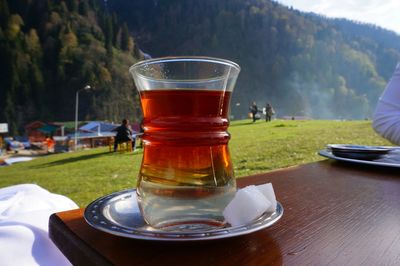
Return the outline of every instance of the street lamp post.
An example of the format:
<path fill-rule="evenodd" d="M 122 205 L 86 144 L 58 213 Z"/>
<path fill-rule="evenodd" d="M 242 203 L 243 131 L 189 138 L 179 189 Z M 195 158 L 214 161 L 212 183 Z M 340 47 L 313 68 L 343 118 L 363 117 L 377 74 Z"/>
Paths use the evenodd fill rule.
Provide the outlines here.
<path fill-rule="evenodd" d="M 77 150 L 78 136 L 78 114 L 79 96 L 79 92 L 82 90 L 88 90 L 92 87 L 89 85 L 84 86 L 86 87 L 77 90 L 76 93 L 75 113 L 75 138 L 74 142 L 75 146 L 75 150 Z"/>

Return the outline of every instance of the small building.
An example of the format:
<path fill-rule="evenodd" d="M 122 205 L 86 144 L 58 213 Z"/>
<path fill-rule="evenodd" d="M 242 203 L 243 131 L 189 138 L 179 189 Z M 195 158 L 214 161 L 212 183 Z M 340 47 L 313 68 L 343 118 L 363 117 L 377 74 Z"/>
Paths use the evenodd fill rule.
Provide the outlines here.
<path fill-rule="evenodd" d="M 43 142 L 46 138 L 48 136 L 58 136 L 62 135 L 63 128 L 61 125 L 53 123 L 48 123 L 40 121 L 35 121 L 26 125 L 25 128 L 26 135 L 28 138 L 30 142 Z"/>
<path fill-rule="evenodd" d="M 121 125 L 115 124 L 99 121 L 92 121 L 78 128 L 78 132 L 76 136 L 77 140 L 79 146 L 83 147 L 92 148 L 102 146 L 107 146 L 107 145 L 111 148 L 111 144 L 113 143 L 116 133 L 115 129 Z M 140 136 L 140 124 L 134 125 L 130 125 L 132 129 L 132 137 L 135 139 Z M 67 135 L 73 142 L 75 138 L 75 132 Z"/>
<path fill-rule="evenodd" d="M 41 121 L 35 121 L 30 123 L 25 126 L 25 131 L 27 136 L 31 142 L 35 142 L 44 141 L 46 136 L 45 133 L 42 132 L 38 130 L 40 128 L 46 125 L 45 124 L 45 123 Z"/>
<path fill-rule="evenodd" d="M 79 146 L 91 148 L 110 145 L 116 133 L 116 132 L 112 131 L 120 125 L 99 121 L 92 121 L 78 128 L 77 137 L 76 135 L 79 145 Z M 72 142 L 74 141 L 75 137 L 75 132 L 68 134 L 68 135 Z"/>
<path fill-rule="evenodd" d="M 98 133 L 99 135 L 106 134 L 110 132 L 114 132 L 112 131 L 120 125 L 105 122 L 99 121 L 92 121 L 90 122 L 89 122 L 85 125 L 80 127 L 79 130 L 80 132 L 91 133 Z"/>
<path fill-rule="evenodd" d="M 7 133 L 8 135 L 8 123 L 0 123 L 0 157 L 3 152 L 4 148 L 3 148 L 5 144 L 4 139 L 4 137 Z"/>

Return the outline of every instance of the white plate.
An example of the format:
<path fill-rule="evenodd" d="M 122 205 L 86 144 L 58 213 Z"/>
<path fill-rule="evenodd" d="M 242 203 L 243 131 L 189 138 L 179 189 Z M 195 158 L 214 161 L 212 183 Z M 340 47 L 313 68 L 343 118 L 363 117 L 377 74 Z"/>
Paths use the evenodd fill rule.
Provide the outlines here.
<path fill-rule="evenodd" d="M 84 217 L 88 224 L 97 229 L 111 234 L 129 238 L 147 240 L 170 241 L 195 241 L 216 239 L 227 238 L 251 233 L 271 226 L 281 218 L 283 214 L 283 208 L 278 201 L 275 213 L 265 213 L 260 217 L 248 224 L 233 227 L 228 224 L 224 227 L 214 229 L 205 231 L 167 231 L 154 228 L 146 224 L 142 217 L 137 203 L 136 190 L 132 189 L 118 192 L 102 197 L 89 204 L 85 210 Z"/>
<path fill-rule="evenodd" d="M 350 158 L 340 157 L 333 155 L 331 151 L 326 149 L 319 151 L 318 154 L 324 157 L 330 158 L 331 159 L 335 159 L 335 160 L 348 162 L 362 164 L 380 166 L 395 167 L 400 168 L 400 164 L 394 163 L 388 163 L 375 161 L 365 160 L 352 159 Z"/>

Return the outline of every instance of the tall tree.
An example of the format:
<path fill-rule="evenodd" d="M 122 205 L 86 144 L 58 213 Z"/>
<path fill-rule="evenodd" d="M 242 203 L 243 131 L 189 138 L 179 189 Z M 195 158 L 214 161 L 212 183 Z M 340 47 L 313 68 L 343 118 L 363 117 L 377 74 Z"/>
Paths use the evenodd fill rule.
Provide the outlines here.
<path fill-rule="evenodd" d="M 66 3 L 69 11 L 72 12 L 77 12 L 78 10 L 78 4 L 77 0 L 66 0 Z"/>
<path fill-rule="evenodd" d="M 113 30 L 112 19 L 110 16 L 106 15 L 104 18 L 104 28 L 105 44 L 107 51 L 111 51 L 113 42 Z"/>
<path fill-rule="evenodd" d="M 9 17 L 10 14 L 8 4 L 6 0 L 0 0 L 0 26 L 3 30 L 6 27 Z"/>
<path fill-rule="evenodd" d="M 88 14 L 89 9 L 89 5 L 87 1 L 88 0 L 80 0 L 79 5 L 79 14 L 83 16 L 87 16 Z"/>
<path fill-rule="evenodd" d="M 130 36 L 128 27 L 126 23 L 124 23 L 122 27 L 121 36 L 121 49 L 125 51 L 128 51 L 130 47 Z"/>

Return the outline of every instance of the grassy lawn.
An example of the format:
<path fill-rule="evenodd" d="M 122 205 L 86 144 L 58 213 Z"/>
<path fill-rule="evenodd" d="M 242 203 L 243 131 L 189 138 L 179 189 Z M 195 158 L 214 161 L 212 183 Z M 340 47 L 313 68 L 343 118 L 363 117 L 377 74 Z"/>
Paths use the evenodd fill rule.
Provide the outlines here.
<path fill-rule="evenodd" d="M 387 141 L 380 137 L 372 130 L 370 121 L 290 121 L 276 120 L 270 123 L 262 121 L 252 122 L 245 120 L 232 122 L 229 131 L 232 137 L 229 145 L 236 176 L 239 177 L 285 167 L 325 159 L 317 155 L 317 151 L 323 148 L 329 143 L 348 143 L 370 145 L 391 145 Z M 0 187 L 24 183 L 35 183 L 53 192 L 67 196 L 83 207 L 100 196 L 116 191 L 136 186 L 136 177 L 141 163 L 142 151 L 138 150 L 133 153 L 110 153 L 107 148 L 100 148 L 91 150 L 53 155 L 41 157 L 31 161 L 0 168 Z"/>

